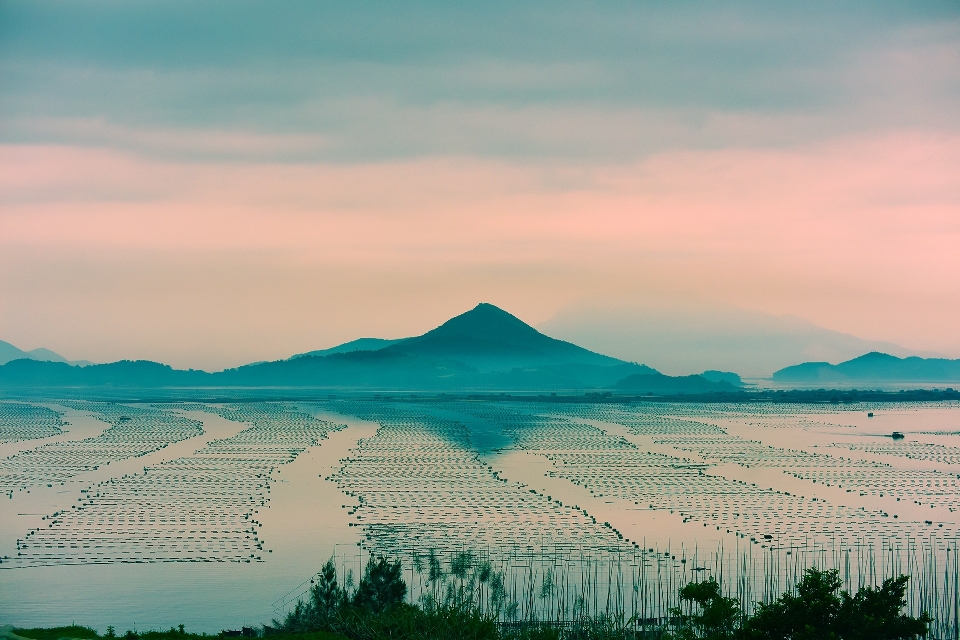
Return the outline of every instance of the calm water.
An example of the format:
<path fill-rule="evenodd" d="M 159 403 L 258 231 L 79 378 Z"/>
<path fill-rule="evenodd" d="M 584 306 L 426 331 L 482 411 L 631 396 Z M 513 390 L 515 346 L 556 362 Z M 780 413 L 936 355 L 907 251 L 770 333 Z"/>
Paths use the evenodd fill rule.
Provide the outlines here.
<path fill-rule="evenodd" d="M 960 409 L 956 405 L 828 406 L 606 405 L 497 402 L 377 402 L 359 400 L 316 403 L 117 405 L 44 402 L 61 420 L 60 434 L 0 444 L 0 608 L 0 623 L 24 626 L 78 623 L 101 629 L 164 628 L 182 623 L 195 632 L 267 623 L 279 616 L 328 556 L 357 571 L 371 550 L 411 559 L 432 550 L 474 549 L 504 568 L 521 567 L 532 578 L 538 557 L 563 558 L 554 566 L 579 567 L 584 556 L 605 562 L 633 562 L 629 571 L 646 571 L 650 548 L 676 572 L 708 570 L 710 550 L 797 559 L 819 545 L 862 556 L 923 540 L 944 551 L 960 533 Z M 40 418 L 22 409 L 23 434 L 36 435 Z M 896 430 L 906 435 L 901 441 L 887 437 Z M 410 584 L 422 582 L 411 568 Z"/>

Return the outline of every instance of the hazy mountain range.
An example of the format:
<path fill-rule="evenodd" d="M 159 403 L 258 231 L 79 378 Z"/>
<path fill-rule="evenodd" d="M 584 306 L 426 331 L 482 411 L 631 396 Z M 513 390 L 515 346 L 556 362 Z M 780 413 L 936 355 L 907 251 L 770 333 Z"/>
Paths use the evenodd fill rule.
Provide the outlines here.
<path fill-rule="evenodd" d="M 665 373 L 680 374 L 713 369 L 735 371 L 745 378 L 769 378 L 773 372 L 788 366 L 807 361 L 841 362 L 874 351 L 900 356 L 936 357 L 940 354 L 917 351 L 894 344 L 867 340 L 821 327 L 805 319 L 719 305 L 696 304 L 688 302 L 658 302 L 610 307 L 596 300 L 564 308 L 548 321 L 538 325 L 539 330 L 598 352 L 645 363 Z"/>
<path fill-rule="evenodd" d="M 808 362 L 784 368 L 774 373 L 772 378 L 776 382 L 807 385 L 857 383 L 881 383 L 888 382 L 919 383 L 941 383 L 960 382 L 960 360 L 915 357 L 899 358 L 885 353 L 871 352 L 856 358 L 834 365 L 827 362 Z"/>
<path fill-rule="evenodd" d="M 22 350 L 7 342 L 0 340 L 0 366 L 8 362 L 19 359 L 26 359 L 38 361 L 68 363 L 73 365 L 86 366 L 93 363 L 85 360 L 75 361 L 69 361 L 62 356 L 48 349 L 43 348 L 39 348 L 28 351 Z"/>
<path fill-rule="evenodd" d="M 0 385 L 7 387 L 120 386 L 322 387 L 411 390 L 434 389 L 525 390 L 613 388 L 627 378 L 631 391 L 663 393 L 668 387 L 672 393 L 732 390 L 739 381 L 735 374 L 710 372 L 714 379 L 694 375 L 668 384 L 664 379 L 670 379 L 650 367 L 613 358 L 545 335 L 500 308 L 484 303 L 420 336 L 399 340 L 362 339 L 333 348 L 272 362 L 256 363 L 215 373 L 192 370 L 179 370 L 150 361 L 125 361 L 81 368 L 61 362 L 42 362 L 24 359 L 12 361 L 0 368 Z"/>
<path fill-rule="evenodd" d="M 339 353 L 346 353 L 358 351 L 375 351 L 402 341 L 403 339 L 360 338 L 359 338 L 327 349 L 317 350 L 294 355 L 290 359 L 308 356 L 324 356 Z"/>
<path fill-rule="evenodd" d="M 281 360 L 255 363 L 214 373 L 196 370 L 177 370 L 167 365 L 149 361 L 125 361 L 80 367 L 47 350 L 22 351 L 6 343 L 0 343 L 1 353 L 15 358 L 0 366 L 0 388 L 95 387 L 257 387 L 408 390 L 476 390 L 481 391 L 614 390 L 625 393 L 664 395 L 734 392 L 743 386 L 738 374 L 712 369 L 697 375 L 669 376 L 645 364 L 620 360 L 544 334 L 494 305 L 483 303 L 422 335 L 398 340 L 362 338 L 332 348 L 300 354 Z M 795 386 L 863 384 L 896 381 L 924 383 L 960 381 L 960 360 L 896 356 L 874 352 L 835 365 L 821 361 L 788 366 L 773 373 L 773 382 Z"/>

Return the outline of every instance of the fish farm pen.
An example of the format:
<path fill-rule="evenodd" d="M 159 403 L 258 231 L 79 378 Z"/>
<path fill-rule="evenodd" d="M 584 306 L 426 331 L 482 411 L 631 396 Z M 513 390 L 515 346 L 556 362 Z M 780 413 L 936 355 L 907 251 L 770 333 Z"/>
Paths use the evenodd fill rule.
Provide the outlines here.
<path fill-rule="evenodd" d="M 539 399 L 338 397 L 284 401 L 109 402 L 66 399 L 0 401 L 0 578 L 20 595 L 16 612 L 0 607 L 2 616 L 28 610 L 40 621 L 49 614 L 44 575 L 58 575 L 62 610 L 81 611 L 92 596 L 107 609 L 125 593 L 109 586 L 112 578 L 159 583 L 153 598 L 159 616 L 176 615 L 195 629 L 215 611 L 260 625 L 282 614 L 310 589 L 310 576 L 334 553 L 342 579 L 359 577 L 371 556 L 401 560 L 413 603 L 469 591 L 505 625 L 535 620 L 563 623 L 603 614 L 643 627 L 659 624 L 680 604 L 678 591 L 690 582 L 713 578 L 748 611 L 792 588 L 807 568 L 836 569 L 848 592 L 908 574 L 907 613 L 932 616 L 932 638 L 960 638 L 960 544 L 960 405 L 954 401 L 873 404 L 561 401 Z M 92 575 L 96 589 L 80 587 Z"/>

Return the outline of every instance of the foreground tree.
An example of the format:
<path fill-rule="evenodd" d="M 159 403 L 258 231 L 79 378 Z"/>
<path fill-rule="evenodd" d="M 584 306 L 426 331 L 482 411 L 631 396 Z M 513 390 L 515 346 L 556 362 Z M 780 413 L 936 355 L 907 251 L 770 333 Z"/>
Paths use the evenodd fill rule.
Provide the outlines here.
<path fill-rule="evenodd" d="M 557 620 L 549 608 L 542 610 L 549 616 L 538 621 L 535 616 L 519 624 L 502 625 L 501 620 L 516 621 L 510 606 L 503 607 L 506 597 L 502 575 L 494 573 L 488 562 L 477 562 L 473 555 L 465 552 L 455 556 L 446 575 L 436 554 L 429 555 L 429 589 L 420 606 L 405 602 L 408 587 L 401 576 L 401 563 L 381 557 L 369 562 L 355 590 L 351 572 L 340 585 L 332 558 L 323 566 L 305 601 L 300 601 L 282 623 L 274 621 L 279 630 L 289 633 L 327 631 L 352 640 L 632 640 L 642 637 L 682 640 L 911 640 L 926 634 L 931 619 L 925 614 L 916 618 L 903 614 L 908 577 L 886 579 L 880 587 L 861 589 L 854 597 L 842 591 L 838 571 L 807 570 L 795 589 L 771 602 L 759 604 L 753 616 L 745 615 L 736 599 L 724 596 L 720 584 L 713 579 L 689 583 L 678 592 L 683 605 L 673 610 L 671 624 L 638 634 L 633 621 L 601 614 L 585 615 L 575 608 L 572 624 Z M 555 587 L 549 572 L 539 593 L 547 598 Z"/>
<path fill-rule="evenodd" d="M 353 598 L 353 605 L 369 613 L 380 614 L 403 602 L 406 595 L 407 587 L 401 576 L 402 567 L 399 561 L 392 562 L 383 557 L 368 563 Z"/>
<path fill-rule="evenodd" d="M 679 597 L 690 608 L 695 608 L 693 612 L 684 615 L 682 606 L 672 611 L 678 627 L 677 637 L 682 640 L 702 639 L 707 640 L 728 640 L 734 638 L 742 616 L 739 604 L 736 599 L 723 596 L 718 582 L 714 578 L 701 582 L 692 582 L 680 590 Z"/>
<path fill-rule="evenodd" d="M 347 599 L 347 594 L 338 584 L 336 568 L 332 557 L 325 564 L 319 573 L 317 581 L 311 589 L 311 600 L 314 616 L 319 621 L 326 621 L 336 616 Z"/>
<path fill-rule="evenodd" d="M 913 618 L 902 613 L 908 576 L 886 579 L 880 588 L 863 588 L 853 598 L 846 592 L 840 592 L 841 581 L 837 570 L 823 571 L 812 568 L 806 571 L 795 593 L 786 593 L 773 602 L 760 604 L 753 616 L 745 620 L 740 636 L 748 640 L 906 640 L 926 635 L 930 619 L 926 614 Z"/>
<path fill-rule="evenodd" d="M 905 596 L 908 576 L 901 576 L 896 578 L 888 578 L 878 589 L 870 588 L 862 589 L 852 598 L 845 591 L 841 596 L 841 605 L 837 623 L 838 635 L 845 640 L 892 640 L 925 636 L 931 619 L 924 613 L 918 618 L 913 618 L 901 613 L 906 601 Z"/>

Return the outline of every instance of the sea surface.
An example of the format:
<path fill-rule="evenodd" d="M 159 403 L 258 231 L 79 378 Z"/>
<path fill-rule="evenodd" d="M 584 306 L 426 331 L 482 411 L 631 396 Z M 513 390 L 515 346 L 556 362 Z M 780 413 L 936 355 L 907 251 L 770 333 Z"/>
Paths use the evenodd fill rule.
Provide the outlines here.
<path fill-rule="evenodd" d="M 63 400 L 0 401 L 0 623 L 25 627 L 70 624 L 143 630 L 177 626 L 200 633 L 272 623 L 308 590 L 311 577 L 333 556 L 342 574 L 358 575 L 371 554 L 401 558 L 415 598 L 431 587 L 417 568 L 432 552 L 445 560 L 467 550 L 501 574 L 520 616 L 549 605 L 554 616 L 572 601 L 655 617 L 672 603 L 670 593 L 689 580 L 714 575 L 745 601 L 774 597 L 807 566 L 838 567 L 851 590 L 901 571 L 914 576 L 910 607 L 956 620 L 957 541 L 960 536 L 960 407 L 955 404 L 810 405 L 575 402 L 553 401 L 353 398 L 295 402 L 121 404 Z"/>

